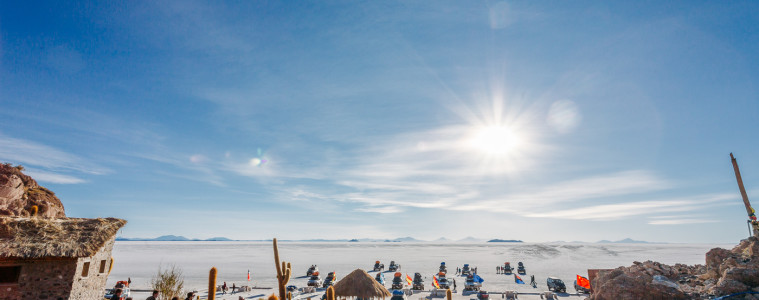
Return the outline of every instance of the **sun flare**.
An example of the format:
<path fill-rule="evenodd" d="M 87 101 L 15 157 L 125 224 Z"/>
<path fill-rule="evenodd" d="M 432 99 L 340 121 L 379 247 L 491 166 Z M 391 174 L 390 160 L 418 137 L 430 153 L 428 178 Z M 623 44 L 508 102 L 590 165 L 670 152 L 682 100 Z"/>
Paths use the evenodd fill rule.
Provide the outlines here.
<path fill-rule="evenodd" d="M 504 126 L 487 126 L 476 129 L 470 141 L 470 145 L 474 148 L 490 155 L 504 155 L 509 153 L 519 146 L 520 142 L 520 138 L 511 128 Z"/>

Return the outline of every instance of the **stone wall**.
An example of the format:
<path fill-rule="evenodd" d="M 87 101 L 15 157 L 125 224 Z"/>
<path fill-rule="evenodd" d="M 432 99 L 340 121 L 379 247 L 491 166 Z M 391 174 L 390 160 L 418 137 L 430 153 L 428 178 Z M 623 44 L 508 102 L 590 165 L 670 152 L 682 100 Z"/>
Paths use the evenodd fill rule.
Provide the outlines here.
<path fill-rule="evenodd" d="M 9 266 L 16 265 L 21 265 L 21 272 L 19 276 L 19 281 L 17 285 L 3 285 L 0 295 L 0 300 L 51 299 L 49 300 L 66 299 L 70 299 L 69 296 L 71 289 L 71 285 L 76 267 L 76 259 L 70 259 L 19 260 L 15 261 L 4 260 L 0 264 Z"/>
<path fill-rule="evenodd" d="M 78 259 L 76 265 L 76 274 L 71 291 L 71 299 L 102 299 L 104 295 L 104 291 L 108 275 L 108 271 L 110 267 L 112 249 L 116 238 L 113 238 L 92 257 Z M 89 262 L 89 267 L 86 278 L 82 276 L 83 270 L 87 262 Z M 104 263 L 103 268 L 101 273 L 101 263 Z"/>
<path fill-rule="evenodd" d="M 103 299 L 107 279 L 114 239 L 113 238 L 92 257 L 83 258 L 55 259 L 57 258 L 30 260 L 0 260 L 0 266 L 22 266 L 18 284 L 0 284 L 0 300 L 25 300 L 29 299 L 52 300 L 62 299 L 67 300 L 92 299 Z M 84 265 L 89 262 L 87 276 L 83 276 Z M 101 261 L 106 261 L 101 272 Z"/>

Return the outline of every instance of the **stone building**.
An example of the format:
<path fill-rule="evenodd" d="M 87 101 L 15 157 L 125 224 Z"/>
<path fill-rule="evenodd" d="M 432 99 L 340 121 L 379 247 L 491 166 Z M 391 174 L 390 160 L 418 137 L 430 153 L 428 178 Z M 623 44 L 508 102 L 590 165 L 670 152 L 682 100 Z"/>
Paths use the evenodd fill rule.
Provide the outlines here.
<path fill-rule="evenodd" d="M 52 191 L 38 185 L 36 181 L 21 172 L 23 167 L 13 167 L 8 164 L 0 164 L 0 300 L 47 299 L 51 300 L 66 299 L 103 299 L 106 280 L 113 263 L 111 253 L 118 230 L 126 224 L 125 220 L 113 218 L 102 218 L 90 219 L 66 217 L 62 204 Z"/>
<path fill-rule="evenodd" d="M 84 219 L 75 218 L 55 219 L 15 218 L 1 217 L 0 222 L 0 300 L 43 299 L 102 299 L 107 278 L 112 264 L 111 253 L 117 231 L 125 225 L 126 221 L 112 218 Z"/>

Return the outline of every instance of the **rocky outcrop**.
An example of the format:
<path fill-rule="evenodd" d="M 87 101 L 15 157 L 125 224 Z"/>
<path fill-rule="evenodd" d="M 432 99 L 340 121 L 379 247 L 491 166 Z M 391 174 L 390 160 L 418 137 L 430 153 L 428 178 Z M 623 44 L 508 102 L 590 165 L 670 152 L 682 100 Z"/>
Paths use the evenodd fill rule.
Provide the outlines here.
<path fill-rule="evenodd" d="M 53 192 L 41 186 L 33 179 L 29 176 L 22 173 L 23 168 L 11 166 L 10 164 L 0 164 L 0 216 L 29 217 L 33 206 L 38 206 L 38 212 L 37 216 L 41 218 L 64 218 L 66 217 L 63 205 Z"/>
<path fill-rule="evenodd" d="M 630 267 L 621 267 L 599 275 L 591 284 L 595 290 L 589 299 L 703 299 L 714 296 L 721 296 L 750 291 L 759 292 L 759 240 L 756 236 L 743 241 L 731 250 L 715 248 L 706 253 L 706 265 L 699 265 L 691 266 L 679 264 L 671 266 L 652 261 L 636 262 Z M 744 294 L 730 299 L 759 299 L 759 295 Z"/>

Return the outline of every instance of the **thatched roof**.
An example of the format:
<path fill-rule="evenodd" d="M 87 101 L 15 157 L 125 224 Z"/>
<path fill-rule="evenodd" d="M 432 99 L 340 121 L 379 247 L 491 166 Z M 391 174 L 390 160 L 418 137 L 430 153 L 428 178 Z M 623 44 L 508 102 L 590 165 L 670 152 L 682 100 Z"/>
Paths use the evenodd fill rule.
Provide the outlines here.
<path fill-rule="evenodd" d="M 361 269 L 356 269 L 334 285 L 335 292 L 336 296 L 349 297 L 355 297 L 367 299 L 370 298 L 383 298 L 392 296 L 391 293 L 374 278 L 365 271 Z"/>
<path fill-rule="evenodd" d="M 65 258 L 88 257 L 93 255 L 115 236 L 118 230 L 126 224 L 125 220 L 113 218 L 99 218 L 95 219 L 73 218 L 50 219 L 32 218 L 22 218 L 0 217 L 0 258 L 37 258 L 48 257 Z"/>

